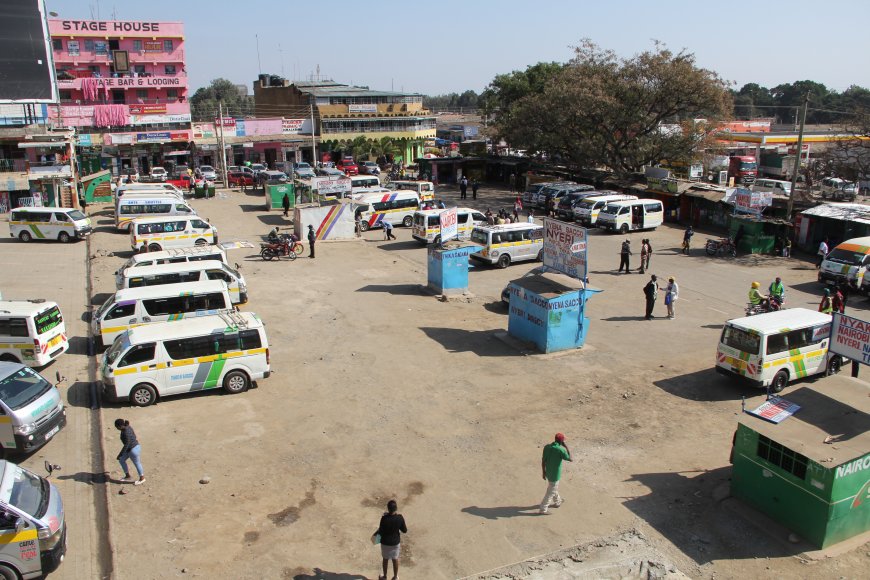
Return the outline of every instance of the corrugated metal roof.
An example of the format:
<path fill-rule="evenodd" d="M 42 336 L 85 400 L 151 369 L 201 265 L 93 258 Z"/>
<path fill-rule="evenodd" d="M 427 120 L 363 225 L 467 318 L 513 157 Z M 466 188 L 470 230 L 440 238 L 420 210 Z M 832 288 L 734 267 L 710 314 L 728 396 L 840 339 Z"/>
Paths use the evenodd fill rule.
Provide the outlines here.
<path fill-rule="evenodd" d="M 296 85 L 300 92 L 316 96 L 327 97 L 340 97 L 344 96 L 351 97 L 365 96 L 372 97 L 393 97 L 416 96 L 423 96 L 418 93 L 391 92 L 372 90 L 367 88 L 354 86 L 337 84 L 325 86 L 321 84 L 314 86 L 308 86 L 297 83 Z"/>
<path fill-rule="evenodd" d="M 802 215 L 817 217 L 821 217 L 844 221 L 851 221 L 870 224 L 870 205 L 859 204 L 855 203 L 825 203 L 801 212 Z"/>

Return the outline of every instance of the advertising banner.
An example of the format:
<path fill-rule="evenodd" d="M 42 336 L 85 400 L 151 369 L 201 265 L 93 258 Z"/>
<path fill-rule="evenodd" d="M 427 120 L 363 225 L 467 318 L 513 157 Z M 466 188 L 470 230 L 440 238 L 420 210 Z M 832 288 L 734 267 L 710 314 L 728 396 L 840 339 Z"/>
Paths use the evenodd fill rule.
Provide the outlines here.
<path fill-rule="evenodd" d="M 350 113 L 373 113 L 377 112 L 377 104 L 351 104 L 347 106 Z"/>
<path fill-rule="evenodd" d="M 167 111 L 166 104 L 136 104 L 128 106 L 130 115 L 156 115 L 165 114 Z"/>
<path fill-rule="evenodd" d="M 329 177 L 316 177 L 312 179 L 312 189 L 316 190 L 322 195 L 327 195 L 340 194 L 351 191 L 351 179 L 348 177 L 343 177 L 334 179 Z"/>
<path fill-rule="evenodd" d="M 153 142 L 158 143 L 171 140 L 171 133 L 167 131 L 165 132 L 159 132 L 137 133 L 136 136 L 136 142 L 140 143 Z"/>
<path fill-rule="evenodd" d="M 210 138 L 214 138 L 216 135 L 215 127 L 214 124 L 208 123 L 195 123 L 192 125 L 193 135 L 194 139 Z"/>
<path fill-rule="evenodd" d="M 439 214 L 439 218 L 441 230 L 441 239 L 442 243 L 458 236 L 458 221 L 457 208 L 454 207 L 443 211 Z"/>
<path fill-rule="evenodd" d="M 563 273 L 571 277 L 585 280 L 587 271 L 587 232 L 586 228 L 549 218 L 544 218 L 544 225 L 543 265 L 547 268 Z"/>
<path fill-rule="evenodd" d="M 835 312 L 833 315 L 829 351 L 852 360 L 856 360 L 864 364 L 870 364 L 870 323 Z"/>
<path fill-rule="evenodd" d="M 297 134 L 301 132 L 306 119 L 282 119 L 282 133 L 287 134 Z"/>

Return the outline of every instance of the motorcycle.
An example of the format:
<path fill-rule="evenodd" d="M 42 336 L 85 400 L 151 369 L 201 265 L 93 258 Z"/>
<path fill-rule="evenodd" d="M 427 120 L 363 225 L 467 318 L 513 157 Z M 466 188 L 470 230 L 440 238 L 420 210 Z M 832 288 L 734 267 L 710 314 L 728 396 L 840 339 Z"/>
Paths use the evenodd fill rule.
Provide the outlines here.
<path fill-rule="evenodd" d="M 737 247 L 733 240 L 729 238 L 723 238 L 721 239 L 708 239 L 705 248 L 706 253 L 711 256 L 727 256 L 733 258 L 737 256 Z"/>
<path fill-rule="evenodd" d="M 276 235 L 276 241 L 267 243 L 260 243 L 261 249 L 260 255 L 264 260 L 269 261 L 276 258 L 286 257 L 291 260 L 295 260 L 297 256 L 303 253 L 304 249 L 301 243 L 293 236 L 285 234 Z"/>
<path fill-rule="evenodd" d="M 778 311 L 784 309 L 784 297 L 778 300 L 775 296 L 770 296 L 758 304 L 747 303 L 745 311 L 746 316 L 750 316 L 772 312 Z"/>

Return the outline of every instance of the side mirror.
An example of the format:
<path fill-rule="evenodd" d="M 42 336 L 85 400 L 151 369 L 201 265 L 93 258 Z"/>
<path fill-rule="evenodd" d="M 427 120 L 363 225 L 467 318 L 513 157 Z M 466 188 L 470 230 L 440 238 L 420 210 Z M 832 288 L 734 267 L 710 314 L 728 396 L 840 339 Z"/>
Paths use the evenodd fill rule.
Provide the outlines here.
<path fill-rule="evenodd" d="M 23 518 L 20 517 L 15 520 L 15 526 L 16 532 L 20 533 L 25 530 L 28 529 L 29 525 L 27 521 Z"/>
<path fill-rule="evenodd" d="M 241 265 L 240 264 L 236 262 L 234 265 L 236 270 L 238 270 L 242 269 Z"/>

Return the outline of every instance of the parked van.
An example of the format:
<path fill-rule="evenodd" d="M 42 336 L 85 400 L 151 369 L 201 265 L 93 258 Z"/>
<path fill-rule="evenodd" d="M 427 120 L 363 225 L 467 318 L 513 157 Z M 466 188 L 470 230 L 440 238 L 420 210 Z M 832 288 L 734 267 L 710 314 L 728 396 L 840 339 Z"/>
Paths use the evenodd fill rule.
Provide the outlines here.
<path fill-rule="evenodd" d="M 387 219 L 394 225 L 412 226 L 414 212 L 419 209 L 420 199 L 416 191 L 400 190 L 392 193 L 380 193 L 366 194 L 354 197 L 353 201 L 355 216 L 360 216 L 360 230 L 365 231 L 374 228 L 383 226 L 383 220 Z"/>
<path fill-rule="evenodd" d="M 584 199 L 596 194 L 596 192 L 587 186 L 578 186 L 584 189 L 577 191 L 569 191 L 564 194 L 557 194 L 556 198 L 558 201 L 556 205 L 556 217 L 563 220 L 570 221 L 574 221 L 573 214 L 574 208 Z"/>
<path fill-rule="evenodd" d="M 19 363 L 0 361 L 0 412 L 4 419 L 0 424 L 0 451 L 4 456 L 10 453 L 26 453 L 42 447 L 66 425 L 66 412 L 58 389 L 34 370 Z M 6 486 L 0 486 L 1 495 Z"/>
<path fill-rule="evenodd" d="M 67 339 L 64 319 L 59 307 L 55 302 L 37 299 L 33 300 L 20 300 L 0 301 L 0 361 L 15 362 L 22 363 L 32 367 L 44 366 L 68 350 L 69 344 Z"/>
<path fill-rule="evenodd" d="M 408 190 L 415 191 L 418 195 L 421 201 L 431 201 L 435 199 L 435 185 L 429 181 L 397 180 L 396 181 L 392 181 L 386 186 L 390 189 L 395 190 Z"/>
<path fill-rule="evenodd" d="M 7 578 L 43 578 L 58 568 L 63 560 L 66 552 L 66 526 L 62 500 L 58 488 L 48 480 L 8 461 L 0 460 L 0 549 L 0 561 Z"/>
<path fill-rule="evenodd" d="M 118 289 L 198 282 L 212 280 L 221 280 L 226 283 L 233 304 L 245 304 L 248 300 L 247 286 L 244 278 L 239 272 L 220 261 L 210 260 L 148 266 L 128 269 L 123 273 Z"/>
<path fill-rule="evenodd" d="M 821 189 L 821 195 L 822 199 L 829 199 L 841 201 L 854 201 L 857 193 L 857 185 L 853 182 L 848 182 L 842 179 L 834 177 L 827 177 L 822 180 Z"/>
<path fill-rule="evenodd" d="M 169 321 L 174 322 L 184 319 L 216 314 L 232 309 L 232 302 L 226 284 L 219 280 L 187 284 L 174 284 L 118 290 L 94 313 L 91 322 L 93 336 L 104 345 L 110 345 L 117 336 L 128 329 L 146 324 Z"/>
<path fill-rule="evenodd" d="M 160 251 L 165 249 L 212 245 L 218 242 L 217 228 L 194 214 L 192 217 L 161 217 L 141 218 L 135 219 L 130 229 L 131 247 L 136 251 Z"/>
<path fill-rule="evenodd" d="M 92 231 L 91 220 L 79 210 L 68 208 L 32 207 L 13 208 L 10 216 L 9 227 L 11 237 L 16 238 L 23 242 L 29 242 L 33 239 L 46 240 L 57 240 L 65 243 L 70 241 L 87 237 Z"/>
<path fill-rule="evenodd" d="M 506 268 L 513 262 L 533 260 L 541 261 L 543 256 L 543 226 L 529 223 L 513 223 L 504 225 L 486 226 L 480 226 L 473 228 L 470 240 L 484 247 L 470 256 L 474 260 L 489 264 L 496 264 L 501 268 Z"/>
<path fill-rule="evenodd" d="M 227 256 L 224 249 L 216 245 L 208 245 L 183 248 L 177 248 L 155 252 L 151 252 L 135 254 L 120 268 L 115 272 L 116 278 L 116 287 L 122 287 L 123 272 L 129 268 L 134 268 L 158 265 L 209 260 L 217 260 L 227 264 Z"/>
<path fill-rule="evenodd" d="M 548 185 L 540 189 L 535 195 L 532 201 L 533 206 L 542 209 L 546 209 L 550 198 L 560 191 L 564 191 L 569 187 L 578 185 L 575 182 L 556 182 Z"/>
<path fill-rule="evenodd" d="M 784 310 L 730 320 L 725 324 L 718 345 L 716 367 L 717 372 L 742 379 L 762 388 L 770 387 L 773 392 L 780 392 L 793 379 L 827 372 L 834 373 L 838 372 L 843 361 L 841 357 L 828 352 L 832 319 L 830 315 L 802 308 L 792 308 Z"/>
<path fill-rule="evenodd" d="M 374 175 L 356 175 L 350 177 L 351 183 L 351 191 L 354 195 L 359 189 L 378 188 L 382 186 L 378 177 Z"/>
<path fill-rule="evenodd" d="M 574 208 L 573 214 L 574 220 L 586 226 L 591 226 L 596 225 L 600 211 L 608 206 L 608 204 L 621 201 L 626 201 L 637 200 L 637 197 L 633 195 L 620 194 L 615 192 L 602 191 L 594 193 L 594 195 L 581 200 Z"/>
<path fill-rule="evenodd" d="M 629 231 L 638 230 L 654 229 L 663 223 L 663 205 L 661 201 L 653 199 L 638 199 L 608 203 L 606 207 L 599 211 L 597 226 L 612 231 L 618 231 L 623 234 Z"/>
<path fill-rule="evenodd" d="M 159 183 L 147 183 L 135 182 L 118 186 L 115 191 L 116 197 L 121 197 L 126 194 L 133 193 L 155 194 L 156 193 L 169 193 L 180 199 L 184 199 L 184 192 L 173 184 L 163 182 Z"/>
<path fill-rule="evenodd" d="M 423 244 L 440 243 L 441 237 L 440 214 L 447 210 L 441 209 L 433 210 L 420 210 L 414 213 L 412 232 L 412 237 Z M 469 239 L 472 231 L 475 226 L 487 224 L 486 216 L 478 211 L 470 208 L 457 208 L 457 226 L 459 239 Z"/>
<path fill-rule="evenodd" d="M 157 193 L 151 194 L 138 192 L 130 193 L 115 199 L 115 222 L 116 228 L 122 231 L 129 231 L 132 220 L 138 218 L 149 217 L 190 216 L 196 213 L 186 202 L 169 193 Z"/>
<path fill-rule="evenodd" d="M 862 287 L 865 274 L 870 263 L 870 237 L 862 237 L 848 240 L 836 246 L 823 261 L 819 269 L 818 281 L 830 285 L 845 283 L 856 290 Z"/>
<path fill-rule="evenodd" d="M 770 193 L 786 196 L 789 196 L 791 191 L 791 183 L 788 181 L 763 178 L 758 178 L 750 187 L 751 191 Z"/>
<path fill-rule="evenodd" d="M 270 376 L 269 344 L 262 321 L 253 313 L 226 312 L 215 316 L 207 316 L 178 323 L 163 323 L 137 327 L 119 336 L 103 356 L 100 368 L 103 392 L 111 400 L 127 400 L 134 405 L 144 407 L 153 403 L 160 397 L 223 387 L 229 393 L 240 393 L 246 391 L 254 381 Z"/>
<path fill-rule="evenodd" d="M 524 206 L 530 208 L 534 206 L 535 199 L 538 193 L 544 188 L 560 182 L 538 182 L 527 186 L 526 190 L 524 191 L 522 199 Z"/>

